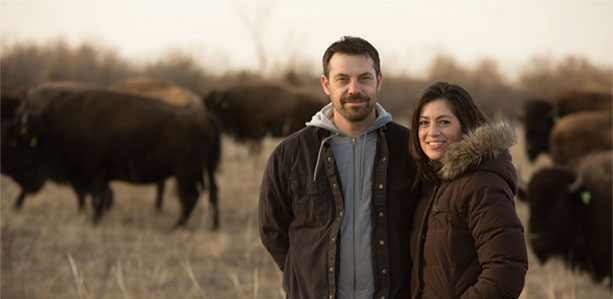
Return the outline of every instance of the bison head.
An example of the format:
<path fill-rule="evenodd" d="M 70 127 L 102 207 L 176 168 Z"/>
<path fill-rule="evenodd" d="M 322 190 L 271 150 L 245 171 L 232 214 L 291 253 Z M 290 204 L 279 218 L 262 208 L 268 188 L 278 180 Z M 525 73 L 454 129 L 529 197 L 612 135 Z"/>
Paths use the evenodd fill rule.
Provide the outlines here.
<path fill-rule="evenodd" d="M 207 111 L 211 112 L 222 126 L 221 129 L 227 132 L 230 132 L 234 130 L 233 123 L 234 112 L 231 108 L 230 101 L 225 97 L 225 93 L 220 91 L 213 90 L 206 95 L 202 97 L 203 100 L 206 107 Z"/>
<path fill-rule="evenodd" d="M 522 121 L 524 125 L 525 129 L 526 148 L 529 159 L 532 161 L 542 152 L 549 152 L 549 134 L 554 123 L 555 110 L 552 104 L 542 100 L 531 100 L 524 104 L 523 109 Z"/>
<path fill-rule="evenodd" d="M 545 262 L 551 257 L 557 255 L 564 256 L 578 244 L 583 243 L 580 230 L 582 217 L 579 217 L 582 203 L 579 190 L 573 174 L 567 170 L 556 168 L 546 168 L 540 170 L 533 175 L 525 195 L 530 209 L 529 232 L 529 240 L 535 254 L 541 263 Z"/>
<path fill-rule="evenodd" d="M 28 122 L 26 114 L 21 116 L 2 120 L 1 151 L 1 172 L 13 178 L 22 188 L 26 192 L 33 193 L 41 189 L 46 179 L 46 177 L 39 165 L 39 156 L 38 143 L 37 139 L 33 137 L 25 127 L 24 122 Z"/>
<path fill-rule="evenodd" d="M 224 97 L 222 92 L 213 90 L 203 97 L 204 104 L 208 110 L 216 114 L 219 114 L 228 109 L 230 104 Z"/>

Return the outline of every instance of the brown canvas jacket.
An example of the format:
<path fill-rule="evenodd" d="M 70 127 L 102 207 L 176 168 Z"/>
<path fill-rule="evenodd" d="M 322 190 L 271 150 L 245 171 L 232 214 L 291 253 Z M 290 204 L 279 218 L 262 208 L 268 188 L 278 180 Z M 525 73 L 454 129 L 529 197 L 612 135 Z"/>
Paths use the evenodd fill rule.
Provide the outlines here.
<path fill-rule="evenodd" d="M 508 149 L 516 140 L 513 130 L 509 125 L 501 124 L 493 126 L 483 126 L 448 148 L 441 160 L 443 167 L 437 172 L 443 183 L 437 186 L 429 186 L 422 194 L 417 206 L 411 238 L 411 255 L 414 262 L 412 269 L 412 298 L 517 298 L 522 291 L 528 266 L 523 227 L 515 211 L 513 198 L 517 184 L 517 178 Z"/>
<path fill-rule="evenodd" d="M 330 146 L 325 143 L 317 173 L 317 182 L 313 178 L 320 142 L 331 133 L 321 128 L 307 127 L 287 138 L 275 149 L 268 162 L 260 187 L 259 224 L 261 240 L 283 273 L 283 285 L 288 297 L 293 299 L 310 298 L 336 298 L 337 273 L 339 248 L 338 244 L 341 220 L 343 216 L 343 201 L 339 176 L 335 166 L 335 160 Z M 377 131 L 377 149 L 373 172 L 373 196 L 371 202 L 372 228 L 373 270 L 375 278 L 375 298 L 406 298 L 410 297 L 409 274 L 410 266 L 408 237 L 414 199 L 410 187 L 414 178 L 415 168 L 408 155 L 408 129 L 391 121 Z"/>

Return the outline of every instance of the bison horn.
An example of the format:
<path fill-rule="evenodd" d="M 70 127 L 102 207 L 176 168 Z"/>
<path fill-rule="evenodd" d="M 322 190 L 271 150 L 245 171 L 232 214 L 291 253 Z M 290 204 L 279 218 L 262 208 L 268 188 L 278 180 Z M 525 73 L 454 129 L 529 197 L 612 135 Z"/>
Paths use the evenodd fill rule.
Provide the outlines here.
<path fill-rule="evenodd" d="M 26 110 L 21 117 L 20 122 L 20 133 L 21 135 L 25 135 L 27 132 L 27 125 L 29 118 L 29 114 Z"/>
<path fill-rule="evenodd" d="M 577 192 L 582 184 L 583 178 L 582 173 L 579 173 L 577 177 L 574 182 L 570 184 L 567 188 L 567 192 L 568 191 L 572 193 Z"/>

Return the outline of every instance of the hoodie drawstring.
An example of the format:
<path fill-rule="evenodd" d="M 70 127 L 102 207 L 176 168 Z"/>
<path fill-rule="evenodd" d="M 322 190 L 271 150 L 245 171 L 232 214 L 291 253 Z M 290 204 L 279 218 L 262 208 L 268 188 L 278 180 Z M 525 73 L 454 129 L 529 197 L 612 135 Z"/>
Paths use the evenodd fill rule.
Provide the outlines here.
<path fill-rule="evenodd" d="M 360 181 L 359 179 L 360 184 L 359 199 L 361 200 L 362 198 L 364 182 L 364 161 L 365 149 L 367 137 L 367 132 L 364 132 L 363 145 L 360 157 Z"/>
<path fill-rule="evenodd" d="M 316 179 L 317 171 L 320 160 L 323 147 L 326 142 L 330 139 L 339 135 L 336 133 L 334 134 L 329 136 L 323 139 L 320 144 L 320 148 L 319 149 L 315 167 L 313 176 L 313 180 L 315 183 Z"/>

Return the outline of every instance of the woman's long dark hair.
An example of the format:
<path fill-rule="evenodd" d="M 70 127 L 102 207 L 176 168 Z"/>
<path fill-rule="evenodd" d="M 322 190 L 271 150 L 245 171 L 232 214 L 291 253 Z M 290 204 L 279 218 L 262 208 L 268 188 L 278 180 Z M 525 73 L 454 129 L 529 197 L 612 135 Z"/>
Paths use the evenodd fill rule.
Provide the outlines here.
<path fill-rule="evenodd" d="M 468 92 L 458 85 L 447 82 L 437 82 L 426 88 L 419 96 L 414 105 L 411 123 L 411 128 L 409 138 L 409 151 L 411 156 L 415 161 L 417 165 L 417 175 L 413 187 L 420 188 L 425 182 L 436 183 L 441 182 L 430 164 L 429 159 L 421 149 L 419 137 L 419 124 L 420 116 L 423 106 L 428 103 L 435 100 L 442 99 L 446 101 L 453 113 L 459 119 L 463 135 L 486 123 L 487 119 L 485 116 L 474 103 L 472 98 Z"/>

